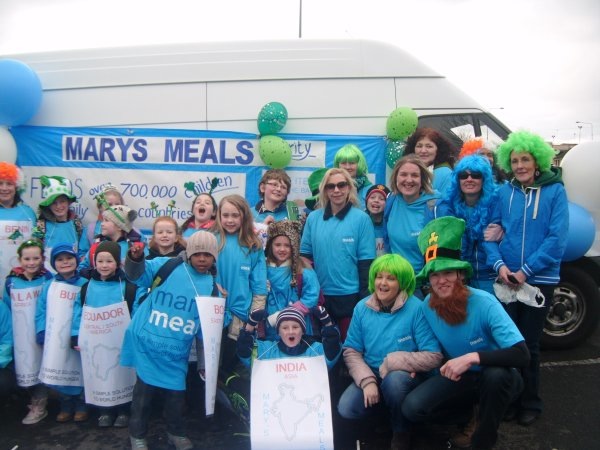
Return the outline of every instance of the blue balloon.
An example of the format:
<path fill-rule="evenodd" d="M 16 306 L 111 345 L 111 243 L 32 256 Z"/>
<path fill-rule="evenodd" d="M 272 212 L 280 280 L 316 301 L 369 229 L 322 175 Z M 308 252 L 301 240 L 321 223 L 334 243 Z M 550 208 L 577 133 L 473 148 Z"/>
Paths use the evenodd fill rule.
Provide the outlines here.
<path fill-rule="evenodd" d="M 569 227 L 565 252 L 562 259 L 564 261 L 572 261 L 584 256 L 594 243 L 596 230 L 595 222 L 591 214 L 584 208 L 574 203 L 568 202 L 569 218 Z"/>
<path fill-rule="evenodd" d="M 26 123 L 29 119 L 35 115 L 41 103 L 42 93 L 42 88 L 41 83 L 36 73 L 27 65 L 20 61 L 9 59 L 2 59 L 0 62 L 0 125 L 12 126 Z"/>

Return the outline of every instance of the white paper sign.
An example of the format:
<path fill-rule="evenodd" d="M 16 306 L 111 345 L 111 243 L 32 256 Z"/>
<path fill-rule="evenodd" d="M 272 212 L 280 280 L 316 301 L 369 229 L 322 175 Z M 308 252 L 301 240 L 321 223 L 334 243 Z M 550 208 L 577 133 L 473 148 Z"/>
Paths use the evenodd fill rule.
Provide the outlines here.
<path fill-rule="evenodd" d="M 251 380 L 251 439 L 252 449 L 290 450 L 295 449 L 333 449 L 333 436 L 327 366 L 323 356 L 262 360 L 256 359 L 253 363 Z"/>
<path fill-rule="evenodd" d="M 81 353 L 86 403 L 104 407 L 114 406 L 132 401 L 133 390 L 136 380 L 136 374 L 134 368 L 124 367 L 119 364 L 124 334 L 130 322 L 130 315 L 125 301 L 102 307 L 94 308 L 87 305 L 83 307 L 80 332 L 78 341 Z"/>
<path fill-rule="evenodd" d="M 83 386 L 80 352 L 71 349 L 71 330 L 73 311 L 73 303 L 81 287 L 53 281 L 48 291 L 45 339 L 42 361 L 39 377 L 42 382 L 52 385 L 67 386 Z"/>
<path fill-rule="evenodd" d="M 28 288 L 12 288 L 10 291 L 13 331 L 15 368 L 17 384 L 22 387 L 27 387 L 35 385 L 40 382 L 38 377 L 42 356 L 42 347 L 36 343 L 35 322 L 35 315 L 37 300 L 42 289 L 42 285 Z"/>
<path fill-rule="evenodd" d="M 213 415 L 214 411 L 218 371 L 221 340 L 223 330 L 225 298 L 202 296 L 195 297 L 200 319 L 200 323 L 202 332 L 205 362 L 205 408 L 207 416 Z"/>
<path fill-rule="evenodd" d="M 30 221 L 2 220 L 0 223 L 0 296 L 4 293 L 5 278 L 13 267 L 19 266 L 17 251 L 18 246 L 25 240 L 30 238 L 32 231 L 32 225 Z"/>

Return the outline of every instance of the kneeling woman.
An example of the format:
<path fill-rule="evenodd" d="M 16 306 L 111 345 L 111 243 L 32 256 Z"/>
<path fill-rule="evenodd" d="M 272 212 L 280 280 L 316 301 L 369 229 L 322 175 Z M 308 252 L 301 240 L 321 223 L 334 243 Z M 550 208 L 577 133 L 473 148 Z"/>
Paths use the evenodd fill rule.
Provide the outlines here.
<path fill-rule="evenodd" d="M 355 308 L 344 347 L 344 360 L 354 381 L 343 393 L 338 405 L 338 411 L 343 418 L 360 419 L 372 414 L 384 404 L 389 409 L 393 431 L 392 448 L 409 448 L 410 435 L 409 423 L 402 414 L 401 408 L 404 397 L 422 381 L 422 374 L 439 366 L 442 361 L 441 349 L 423 315 L 420 307 L 421 301 L 413 295 L 416 283 L 413 268 L 407 260 L 396 254 L 389 254 L 378 257 L 369 269 L 369 290 L 373 294 L 359 302 Z"/>

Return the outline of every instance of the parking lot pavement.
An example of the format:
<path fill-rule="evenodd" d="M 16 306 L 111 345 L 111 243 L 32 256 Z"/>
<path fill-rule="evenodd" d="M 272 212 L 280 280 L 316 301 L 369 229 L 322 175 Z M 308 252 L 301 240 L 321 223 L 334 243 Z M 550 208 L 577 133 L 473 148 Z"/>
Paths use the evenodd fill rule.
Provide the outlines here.
<path fill-rule="evenodd" d="M 531 450 L 583 450 L 599 448 L 600 436 L 600 328 L 587 342 L 572 350 L 542 353 L 541 391 L 545 404 L 544 414 L 531 427 L 522 427 L 513 422 L 501 424 L 496 450 L 526 449 Z M 49 417 L 36 425 L 24 426 L 19 422 L 26 413 L 26 398 L 21 396 L 4 405 L 0 405 L 0 450 L 84 450 L 129 449 L 127 429 L 98 429 L 94 413 L 88 422 L 81 424 L 70 423 L 57 425 L 52 419 L 57 414 L 58 402 L 52 399 L 49 406 Z M 224 450 L 250 450 L 249 437 L 241 435 L 245 430 L 234 416 L 223 413 L 212 421 L 202 418 L 198 411 L 189 411 L 186 417 L 189 434 L 197 449 Z M 429 450 L 445 448 L 450 427 L 417 427 L 412 446 L 417 450 Z M 160 416 L 160 408 L 156 408 L 150 425 L 149 442 L 151 450 L 167 449 L 165 425 Z M 367 438 L 361 440 L 360 448 L 371 450 L 389 448 L 389 436 L 384 429 L 381 434 L 373 433 Z M 349 430 L 341 430 L 342 435 Z"/>

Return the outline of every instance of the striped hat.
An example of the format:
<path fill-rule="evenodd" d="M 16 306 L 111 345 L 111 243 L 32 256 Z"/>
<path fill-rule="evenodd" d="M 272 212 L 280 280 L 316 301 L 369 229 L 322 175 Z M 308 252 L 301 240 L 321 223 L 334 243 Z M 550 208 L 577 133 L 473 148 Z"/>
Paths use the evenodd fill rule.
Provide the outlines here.
<path fill-rule="evenodd" d="M 292 307 L 287 307 L 281 310 L 277 318 L 276 323 L 276 328 L 279 332 L 279 328 L 282 322 L 290 320 L 298 323 L 301 327 L 303 333 L 307 332 L 306 331 L 306 323 L 303 314 L 298 310 Z"/>

